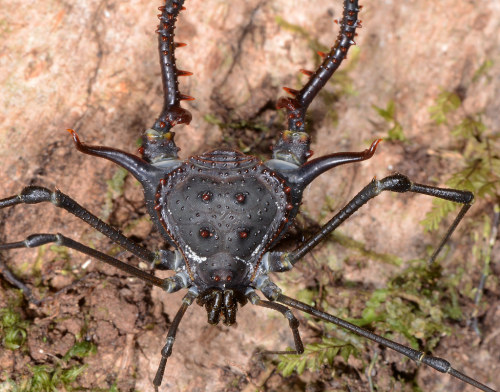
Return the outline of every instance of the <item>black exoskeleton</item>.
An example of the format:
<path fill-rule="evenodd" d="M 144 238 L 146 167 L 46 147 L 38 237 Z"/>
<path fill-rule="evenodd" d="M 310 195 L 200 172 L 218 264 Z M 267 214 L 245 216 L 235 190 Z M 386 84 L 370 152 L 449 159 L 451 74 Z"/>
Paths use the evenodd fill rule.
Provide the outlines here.
<path fill-rule="evenodd" d="M 288 319 L 294 338 L 295 350 L 285 353 L 302 353 L 304 349 L 298 330 L 298 322 L 288 307 L 292 307 L 333 323 L 399 352 L 417 362 L 449 374 L 482 390 L 492 392 L 491 388 L 457 371 L 444 359 L 433 357 L 391 341 L 284 295 L 270 277 L 270 272 L 285 272 L 362 206 L 383 191 L 420 193 L 463 204 L 460 213 L 432 257 L 432 262 L 472 203 L 473 195 L 469 192 L 417 184 L 400 174 L 373 181 L 364 188 L 321 229 L 298 248 L 290 252 L 272 252 L 273 248 L 288 230 L 298 212 L 304 190 L 319 175 L 339 165 L 363 161 L 372 157 L 380 140 L 376 140 L 365 151 L 336 153 L 308 161 L 311 155 L 309 135 L 305 131 L 305 116 L 310 103 L 338 68 L 352 44 L 360 23 L 357 16 L 361 8 L 356 0 L 345 0 L 338 38 L 329 53 L 323 54 L 323 62 L 316 71 L 301 70 L 311 78 L 300 91 L 284 88 L 292 96 L 279 99 L 277 107 L 287 110 L 288 127 L 273 147 L 273 158 L 265 162 L 237 151 L 220 149 L 180 160 L 172 129 L 176 124 L 189 124 L 192 115 L 179 102 L 193 99 L 178 92 L 178 77 L 192 74 L 177 69 L 174 54 L 176 48 L 184 45 L 173 40 L 176 20 L 185 0 L 167 0 L 159 15 L 158 42 L 164 94 L 163 109 L 151 128 L 145 131 L 139 157 L 116 149 L 83 144 L 74 130 L 69 130 L 79 151 L 113 161 L 127 170 L 142 184 L 147 209 L 154 224 L 171 248 L 152 252 L 136 244 L 86 210 L 65 194 L 40 187 L 27 187 L 18 195 L 0 200 L 0 208 L 23 204 L 50 202 L 74 214 L 138 257 L 162 269 L 176 271 L 173 277 L 161 279 L 59 234 L 34 234 L 23 241 L 0 245 L 0 249 L 34 247 L 51 242 L 78 250 L 123 270 L 170 293 L 182 289 L 188 290 L 169 330 L 161 361 L 153 383 L 156 390 L 160 386 L 179 324 L 187 308 L 194 301 L 206 308 L 209 323 L 235 324 L 238 306 L 248 302 L 280 312 Z M 29 297 L 28 289 L 10 275 L 6 277 L 23 289 Z M 256 291 L 261 291 L 268 300 L 261 300 Z"/>

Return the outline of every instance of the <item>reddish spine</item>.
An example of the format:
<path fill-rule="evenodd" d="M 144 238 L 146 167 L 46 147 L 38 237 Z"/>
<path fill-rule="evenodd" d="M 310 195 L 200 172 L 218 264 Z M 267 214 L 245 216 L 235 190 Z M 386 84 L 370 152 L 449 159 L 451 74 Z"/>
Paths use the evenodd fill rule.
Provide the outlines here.
<path fill-rule="evenodd" d="M 361 21 L 358 20 L 358 13 L 362 7 L 358 5 L 358 0 L 344 0 L 344 10 L 342 19 L 339 23 L 340 29 L 336 42 L 328 54 L 323 53 L 319 53 L 324 59 L 319 68 L 315 72 L 300 70 L 307 75 L 311 75 L 310 79 L 299 92 L 285 87 L 284 89 L 294 97 L 281 97 L 278 101 L 277 108 L 286 108 L 288 116 L 288 129 L 297 132 L 303 132 L 305 128 L 305 114 L 310 103 L 331 77 L 345 58 L 349 48 L 354 42 L 356 28 L 361 27 Z"/>
<path fill-rule="evenodd" d="M 174 133 L 170 130 L 177 124 L 189 124 L 192 117 L 190 112 L 180 106 L 180 101 L 185 100 L 192 100 L 192 97 L 180 93 L 178 85 L 178 76 L 190 76 L 192 73 L 188 71 L 178 70 L 176 66 L 175 53 L 175 49 L 186 45 L 183 43 L 178 43 L 174 42 L 174 36 L 175 24 L 180 11 L 185 9 L 183 6 L 185 0 L 167 0 L 164 6 L 159 7 L 161 14 L 158 15 L 160 22 L 157 30 L 159 55 L 162 78 L 163 93 L 164 101 L 162 111 L 160 115 L 155 122 L 151 129 L 147 130 L 144 135 L 142 147 L 140 151 L 144 159 L 150 162 L 156 162 L 160 160 L 177 158 L 177 153 L 178 149 L 173 141 Z"/>
<path fill-rule="evenodd" d="M 181 123 L 188 124 L 191 120 L 191 113 L 180 106 L 180 101 L 195 99 L 179 92 L 178 83 L 178 77 L 192 75 L 187 71 L 178 70 L 176 66 L 175 51 L 176 47 L 184 46 L 184 44 L 174 42 L 174 36 L 175 24 L 180 11 L 184 9 L 183 4 L 185 0 L 171 0 L 166 2 L 166 5 L 158 8 L 162 12 L 159 15 L 160 23 L 158 27 L 158 44 L 164 96 L 164 105 L 160 116 L 155 123 L 153 128 L 161 132 L 165 132 L 169 130 L 174 126 Z"/>

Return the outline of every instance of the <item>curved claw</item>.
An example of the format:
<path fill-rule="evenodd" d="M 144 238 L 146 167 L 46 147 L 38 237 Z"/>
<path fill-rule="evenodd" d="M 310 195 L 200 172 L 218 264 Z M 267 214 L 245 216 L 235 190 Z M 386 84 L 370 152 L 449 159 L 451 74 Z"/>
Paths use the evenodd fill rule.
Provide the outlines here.
<path fill-rule="evenodd" d="M 107 159 L 121 166 L 129 172 L 142 184 L 145 189 L 151 186 L 150 183 L 157 183 L 153 180 L 162 175 L 162 171 L 144 160 L 132 154 L 113 148 L 102 146 L 93 146 L 82 143 L 76 131 L 69 129 L 66 130 L 72 135 L 74 143 L 78 151 L 82 152 L 86 154 L 92 155 Z"/>
<path fill-rule="evenodd" d="M 72 129 L 66 129 L 66 131 L 70 133 L 72 135 L 74 142 L 77 147 L 78 148 L 81 144 L 78 134 Z"/>
<path fill-rule="evenodd" d="M 371 155 L 367 158 L 371 158 L 374 154 L 377 148 L 379 143 L 383 141 L 383 139 L 378 139 L 374 141 L 369 148 L 364 151 Z"/>
<path fill-rule="evenodd" d="M 369 159 L 373 156 L 378 146 L 382 139 L 378 139 L 373 142 L 369 148 L 361 152 L 343 152 L 331 154 L 311 160 L 294 170 L 283 173 L 288 179 L 296 185 L 297 189 L 302 190 L 316 178 L 324 172 L 337 166 L 349 163 L 358 162 Z"/>

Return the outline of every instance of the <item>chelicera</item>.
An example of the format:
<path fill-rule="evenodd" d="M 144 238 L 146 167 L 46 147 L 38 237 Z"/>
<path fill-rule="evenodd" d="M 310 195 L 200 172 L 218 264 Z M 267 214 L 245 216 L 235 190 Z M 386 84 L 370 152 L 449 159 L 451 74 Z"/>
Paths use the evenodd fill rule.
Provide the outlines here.
<path fill-rule="evenodd" d="M 362 206 L 384 191 L 420 193 L 462 204 L 462 209 L 432 257 L 433 261 L 473 202 L 473 195 L 466 191 L 440 188 L 414 183 L 404 175 L 396 174 L 371 182 L 314 235 L 292 252 L 277 252 L 272 250 L 290 227 L 299 210 L 305 188 L 316 178 L 326 171 L 340 165 L 363 161 L 372 157 L 380 140 L 376 140 L 364 151 L 335 153 L 311 160 L 310 139 L 305 127 L 306 112 L 312 101 L 340 65 L 354 41 L 361 7 L 356 0 L 344 0 L 344 10 L 337 39 L 330 52 L 323 54 L 323 62 L 316 71 L 301 70 L 311 78 L 301 90 L 285 89 L 291 96 L 279 99 L 277 107 L 287 112 L 288 126 L 273 147 L 273 158 L 265 162 L 234 150 L 219 149 L 185 159 L 179 159 L 172 129 L 176 125 L 189 123 L 192 115 L 179 104 L 192 98 L 179 92 L 178 77 L 192 74 L 177 69 L 174 54 L 176 48 L 185 45 L 174 41 L 174 31 L 177 18 L 183 8 L 184 0 L 167 0 L 159 15 L 158 42 L 164 94 L 163 110 L 150 129 L 145 131 L 139 157 L 113 148 L 88 145 L 81 142 L 76 132 L 70 129 L 76 148 L 81 152 L 110 160 L 129 171 L 142 184 L 147 209 L 155 226 L 172 248 L 153 252 L 135 243 L 85 209 L 67 195 L 38 186 L 28 186 L 17 195 L 0 200 L 0 209 L 21 204 L 49 202 L 72 213 L 139 258 L 153 264 L 159 269 L 176 271 L 172 277 L 161 279 L 112 257 L 59 234 L 34 234 L 21 241 L 0 245 L 0 249 L 28 248 L 54 243 L 71 248 L 114 266 L 169 293 L 188 290 L 170 327 L 153 384 L 156 390 L 160 387 L 181 319 L 193 301 L 206 308 L 208 323 L 232 325 L 236 322 L 238 307 L 247 303 L 275 310 L 288 318 L 296 349 L 285 353 L 302 353 L 304 349 L 299 333 L 299 323 L 289 308 L 294 308 L 335 324 L 442 372 L 447 373 L 484 391 L 494 390 L 452 368 L 448 361 L 404 346 L 370 332 L 285 295 L 270 277 L 270 273 L 288 271 L 306 254 Z M 266 299 L 261 299 L 257 292 L 261 292 Z"/>

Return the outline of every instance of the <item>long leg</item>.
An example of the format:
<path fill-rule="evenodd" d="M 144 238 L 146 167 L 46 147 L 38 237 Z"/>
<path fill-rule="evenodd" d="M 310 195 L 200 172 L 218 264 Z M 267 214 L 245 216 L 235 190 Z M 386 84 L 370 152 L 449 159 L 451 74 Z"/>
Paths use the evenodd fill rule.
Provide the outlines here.
<path fill-rule="evenodd" d="M 36 204 L 44 202 L 50 202 L 57 207 L 62 208 L 74 215 L 100 232 L 125 249 L 142 259 L 156 265 L 162 269 L 174 269 L 170 268 L 175 258 L 173 252 L 164 251 L 159 254 L 154 253 L 143 247 L 137 244 L 122 234 L 116 229 L 101 220 L 68 196 L 58 190 L 52 191 L 44 187 L 32 186 L 28 186 L 22 190 L 19 195 L 10 197 L 0 200 L 0 209 L 13 206 L 20 204 Z"/>
<path fill-rule="evenodd" d="M 159 287 L 165 288 L 170 280 L 168 279 L 161 279 L 144 271 L 130 265 L 97 250 L 88 247 L 78 242 L 59 234 L 35 234 L 28 237 L 23 241 L 4 244 L 0 244 L 0 250 L 14 249 L 19 248 L 28 248 L 37 247 L 49 243 L 55 243 L 58 245 L 67 247 L 88 255 L 124 271 L 146 282 Z"/>
<path fill-rule="evenodd" d="M 156 374 L 153 383 L 156 392 L 158 392 L 158 389 L 162 382 L 168 358 L 172 355 L 172 349 L 179 324 L 187 309 L 192 303 L 196 296 L 193 292 L 189 292 L 183 297 L 182 304 L 175 317 L 168 331 L 166 342 L 164 346 L 161 351 L 162 357 Z"/>
<path fill-rule="evenodd" d="M 286 296 L 282 294 L 278 294 L 276 301 L 310 314 L 321 319 L 332 323 L 384 346 L 390 348 L 415 361 L 419 364 L 423 363 L 443 373 L 447 373 L 485 392 L 495 392 L 494 390 L 483 384 L 471 378 L 451 367 L 450 362 L 438 357 L 428 356 L 424 353 L 405 346 L 380 336 L 334 316 L 316 309 L 302 302 Z"/>
<path fill-rule="evenodd" d="M 286 307 L 278 303 L 269 301 L 261 300 L 255 292 L 251 292 L 251 293 L 247 295 L 248 298 L 252 304 L 277 311 L 281 313 L 284 317 L 288 319 L 290 328 L 293 334 L 295 350 L 291 351 L 265 351 L 264 354 L 302 354 L 304 351 L 304 347 L 298 329 L 299 325 L 298 321 L 291 311 Z"/>
<path fill-rule="evenodd" d="M 283 271 L 289 269 L 299 260 L 342 223 L 346 220 L 363 205 L 373 198 L 377 196 L 383 191 L 390 191 L 402 193 L 407 192 L 411 192 L 428 195 L 455 202 L 460 203 L 464 205 L 429 261 L 433 262 L 473 202 L 474 197 L 471 192 L 451 189 L 440 188 L 413 183 L 405 176 L 401 174 L 396 174 L 380 180 L 374 180 L 362 190 L 358 194 L 312 237 L 307 240 L 301 247 L 289 253 L 280 254 L 276 253 L 272 255 L 269 267 L 269 271 Z"/>

